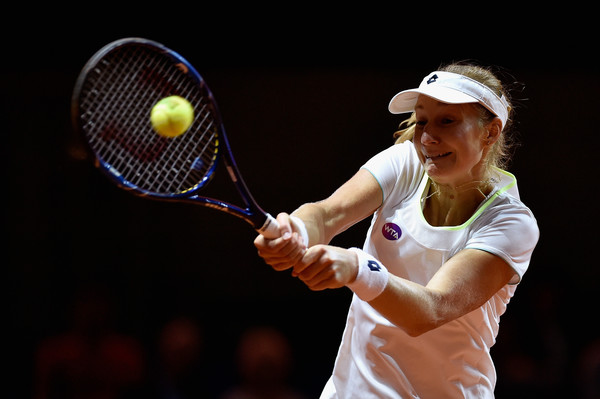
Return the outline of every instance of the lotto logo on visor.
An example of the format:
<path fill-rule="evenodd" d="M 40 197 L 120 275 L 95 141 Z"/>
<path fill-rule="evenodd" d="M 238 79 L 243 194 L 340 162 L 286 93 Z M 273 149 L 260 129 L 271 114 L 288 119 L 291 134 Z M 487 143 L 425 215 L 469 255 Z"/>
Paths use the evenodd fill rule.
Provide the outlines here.
<path fill-rule="evenodd" d="M 427 81 L 427 84 L 430 84 L 436 81 L 437 81 L 438 77 L 435 73 L 434 75 L 430 77 Z"/>

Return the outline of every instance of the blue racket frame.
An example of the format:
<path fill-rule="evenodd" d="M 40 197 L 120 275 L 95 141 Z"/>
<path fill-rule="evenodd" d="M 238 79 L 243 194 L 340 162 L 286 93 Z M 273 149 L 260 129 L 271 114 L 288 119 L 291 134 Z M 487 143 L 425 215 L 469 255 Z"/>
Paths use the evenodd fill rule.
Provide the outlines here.
<path fill-rule="evenodd" d="M 234 159 L 214 96 L 201 75 L 183 56 L 161 44 L 144 38 L 124 38 L 108 44 L 98 51 L 84 66 L 76 82 L 73 93 L 71 109 L 74 128 L 84 137 L 88 147 L 96 159 L 95 165 L 119 187 L 140 196 L 159 200 L 194 203 L 225 212 L 243 219 L 261 233 L 274 237 L 278 236 L 277 222 L 257 204 L 245 183 Z M 93 98 L 89 102 L 95 106 L 82 106 L 87 97 L 99 96 L 97 88 L 89 89 L 90 82 L 101 74 L 102 64 L 114 52 L 126 46 L 147 48 L 160 53 L 169 58 L 171 63 L 186 76 L 192 79 L 202 94 L 203 101 L 203 111 L 211 116 L 215 139 L 211 141 L 212 149 L 210 163 L 202 174 L 202 178 L 194 184 L 178 192 L 161 192 L 144 188 L 126 178 L 115 163 L 107 160 L 92 141 L 97 139 L 87 132 L 96 128 L 92 115 L 97 112 L 103 117 L 102 111 L 97 111 Z M 213 176 L 219 163 L 219 157 L 223 161 L 231 179 L 246 207 L 244 208 L 219 199 L 203 196 L 199 191 L 209 183 Z M 102 119 L 103 123 L 109 127 L 103 126 L 101 136 L 109 134 L 114 130 L 116 135 L 125 129 L 119 126 L 113 129 L 108 122 Z M 204 163 L 199 156 L 191 162 L 191 169 L 204 168 Z M 155 79 L 158 86 L 166 83 L 150 71 L 146 78 L 151 80 Z M 169 86 L 171 96 L 181 94 L 184 98 L 186 93 L 178 93 Z M 100 137 L 104 142 L 116 140 L 111 135 L 108 139 Z M 152 138 L 170 143 L 168 138 Z M 141 109 L 136 109 L 136 114 L 142 113 Z M 151 124 L 147 117 L 144 123 Z M 145 158 L 154 155 L 142 154 Z M 133 151 L 130 147 L 129 152 Z"/>

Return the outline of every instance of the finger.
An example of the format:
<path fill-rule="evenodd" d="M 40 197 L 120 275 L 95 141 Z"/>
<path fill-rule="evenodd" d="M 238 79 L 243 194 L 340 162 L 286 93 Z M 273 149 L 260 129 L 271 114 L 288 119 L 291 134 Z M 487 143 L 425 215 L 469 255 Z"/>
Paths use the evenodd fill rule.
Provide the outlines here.
<path fill-rule="evenodd" d="M 290 240 L 282 237 L 275 239 L 266 241 L 264 246 L 260 247 L 258 251 L 262 254 L 278 257 L 284 257 L 288 258 L 293 257 L 298 261 L 303 254 L 305 249 L 301 241 L 302 240 L 298 233 L 292 233 Z"/>
<path fill-rule="evenodd" d="M 308 288 L 314 291 L 318 291 L 330 288 L 337 286 L 335 278 L 335 274 L 330 267 L 325 267 L 323 268 L 308 268 L 305 272 L 301 273 L 298 277 Z"/>
<path fill-rule="evenodd" d="M 320 245 L 317 245 L 312 247 L 305 250 L 301 259 L 294 265 L 294 269 L 292 275 L 296 277 L 305 272 L 305 278 L 309 278 L 310 274 L 309 269 L 317 268 L 321 266 L 317 263 L 319 263 L 326 252 L 324 246 Z M 317 272 L 316 270 L 313 270 L 313 274 Z"/>
<path fill-rule="evenodd" d="M 339 267 L 334 264 L 329 264 L 324 267 L 319 269 L 316 273 L 308 274 L 301 274 L 299 277 L 311 290 L 318 291 L 326 289 L 333 289 L 342 287 L 345 285 L 344 274 Z"/>
<path fill-rule="evenodd" d="M 279 271 L 283 271 L 292 268 L 293 266 L 292 264 L 282 261 L 278 261 L 280 262 L 268 263 L 274 270 Z"/>
<path fill-rule="evenodd" d="M 279 240 L 277 244 L 274 240 L 258 250 L 258 255 L 263 258 L 263 260 L 277 270 L 285 270 L 292 267 L 302 259 L 305 249 L 300 243 L 301 238 L 298 235 L 298 233 L 293 233 L 294 235 L 293 239 L 287 242 Z"/>
<path fill-rule="evenodd" d="M 280 236 L 281 238 L 285 240 L 289 240 L 291 238 L 293 230 L 292 228 L 290 219 L 289 214 L 282 212 L 277 215 L 277 220 L 279 224 Z"/>
<path fill-rule="evenodd" d="M 280 213 L 277 217 L 277 221 L 279 225 L 280 237 L 273 239 L 269 239 L 265 238 L 261 233 L 255 238 L 254 243 L 255 247 L 260 250 L 266 248 L 270 246 L 274 246 L 275 248 L 283 242 L 289 240 L 292 236 L 292 228 L 290 219 L 288 213 Z"/>
<path fill-rule="evenodd" d="M 254 245 L 259 251 L 260 253 L 260 250 L 266 247 L 266 239 L 263 235 L 259 234 L 254 240 Z"/>
<path fill-rule="evenodd" d="M 292 273 L 292 276 L 297 277 L 304 271 L 313 263 L 315 258 L 313 254 L 314 252 L 314 246 L 313 249 L 307 249 L 304 254 L 302 258 L 297 262 L 294 265 Z"/>

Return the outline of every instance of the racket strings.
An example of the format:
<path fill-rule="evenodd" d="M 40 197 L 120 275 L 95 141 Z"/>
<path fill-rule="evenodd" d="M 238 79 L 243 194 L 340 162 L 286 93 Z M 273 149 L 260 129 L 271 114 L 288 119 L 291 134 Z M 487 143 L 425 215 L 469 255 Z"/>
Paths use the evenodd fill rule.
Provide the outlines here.
<path fill-rule="evenodd" d="M 140 151 L 150 162 L 142 163 L 136 175 L 137 179 L 131 181 L 136 185 L 140 187 L 143 183 L 157 192 L 177 192 L 182 191 L 187 180 L 177 175 L 181 169 L 181 161 L 175 163 L 172 156 L 177 150 L 181 151 L 181 148 L 166 148 L 163 166 L 159 169 L 156 168 L 157 164 L 152 162 L 157 153 L 163 150 L 168 140 L 152 134 L 154 140 L 144 140 L 136 146 Z M 161 59 L 149 58 L 147 68 L 143 68 L 143 64 L 134 69 L 137 71 L 143 71 L 141 78 L 144 79 L 155 80 L 158 76 L 162 76 L 166 78 L 162 83 L 165 87 L 181 87 L 180 82 L 173 82 L 173 75 L 169 72 L 168 67 L 173 64 L 164 58 Z M 147 92 L 142 90 L 138 90 L 134 93 L 144 94 Z M 145 103 L 145 98 L 133 99 Z M 151 99 L 147 108 L 151 109 L 153 102 Z M 131 135 L 140 141 L 141 135 L 135 136 Z M 162 97 L 168 94 L 161 92 L 160 96 Z M 179 141 L 177 147 L 181 147 L 182 141 Z M 192 182 L 187 185 L 191 185 L 196 182 Z"/>
<path fill-rule="evenodd" d="M 173 182 L 179 181 L 180 166 L 185 164 L 187 173 L 186 178 L 181 180 L 181 185 L 175 189 L 178 192 L 183 192 L 204 178 L 204 173 L 203 165 L 212 165 L 215 160 L 216 153 L 212 150 L 211 146 L 216 138 L 216 132 L 214 128 L 212 119 L 206 109 L 206 104 L 195 113 L 194 124 L 198 124 L 199 129 L 192 133 L 203 132 L 197 146 L 188 146 L 182 141 L 174 142 L 167 152 L 168 156 L 165 159 L 165 164 L 170 166 L 164 170 L 166 175 L 154 181 L 158 191 L 172 191 L 170 185 Z M 203 120 L 199 120 L 199 115 Z"/>
<path fill-rule="evenodd" d="M 110 166 L 110 171 L 131 184 L 151 193 L 168 195 L 182 193 L 203 184 L 214 167 L 218 148 L 218 129 L 210 95 L 185 69 L 170 56 L 154 49 L 139 45 L 117 47 L 105 55 L 92 68 L 82 87 L 80 98 L 80 112 L 83 128 L 92 149 L 101 160 Z M 150 122 L 150 112 L 154 104 L 163 97 L 177 94 L 189 100 L 194 107 L 195 117 L 191 127 L 186 133 L 175 138 L 166 138 L 158 135 L 152 128 Z"/>
<path fill-rule="evenodd" d="M 134 154 L 146 159 L 151 160 L 153 156 L 159 149 L 160 140 L 148 140 L 147 134 L 130 134 L 125 137 L 119 149 L 114 154 L 121 163 L 118 164 L 114 163 L 115 167 L 124 166 L 129 166 L 127 162 L 127 151 L 135 150 Z M 148 94 L 146 90 L 141 90 L 133 83 L 141 81 L 140 73 L 142 69 L 140 69 L 143 64 L 135 64 L 123 63 L 119 64 L 124 68 L 121 73 L 131 78 L 125 80 L 117 79 L 118 85 L 114 92 L 120 96 L 112 99 L 119 102 L 123 97 L 119 93 L 130 93 L 129 101 L 134 104 L 143 104 L 147 106 L 148 100 L 143 97 Z M 120 115 L 115 115 L 114 120 L 124 121 L 123 128 L 127 131 L 135 131 L 136 127 L 144 124 L 143 118 L 143 113 L 132 114 L 128 115 L 124 113 L 128 111 L 126 104 L 118 103 Z M 142 169 L 138 169 L 138 173 L 132 175 L 139 176 L 144 176 Z M 140 59 L 139 54 L 134 53 L 130 59 Z M 149 64 L 148 68 L 158 68 L 158 65 Z M 139 179 L 133 179 L 133 183 L 139 186 Z M 113 160 L 107 160 L 113 164 Z"/>

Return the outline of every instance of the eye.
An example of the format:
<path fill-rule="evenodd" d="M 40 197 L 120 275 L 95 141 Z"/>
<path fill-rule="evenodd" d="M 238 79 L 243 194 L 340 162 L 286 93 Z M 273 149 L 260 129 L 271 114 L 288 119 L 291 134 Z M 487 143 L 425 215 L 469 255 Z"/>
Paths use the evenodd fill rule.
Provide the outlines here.
<path fill-rule="evenodd" d="M 454 119 L 450 118 L 442 118 L 441 121 L 441 123 L 445 125 L 450 124 L 454 122 Z"/>

